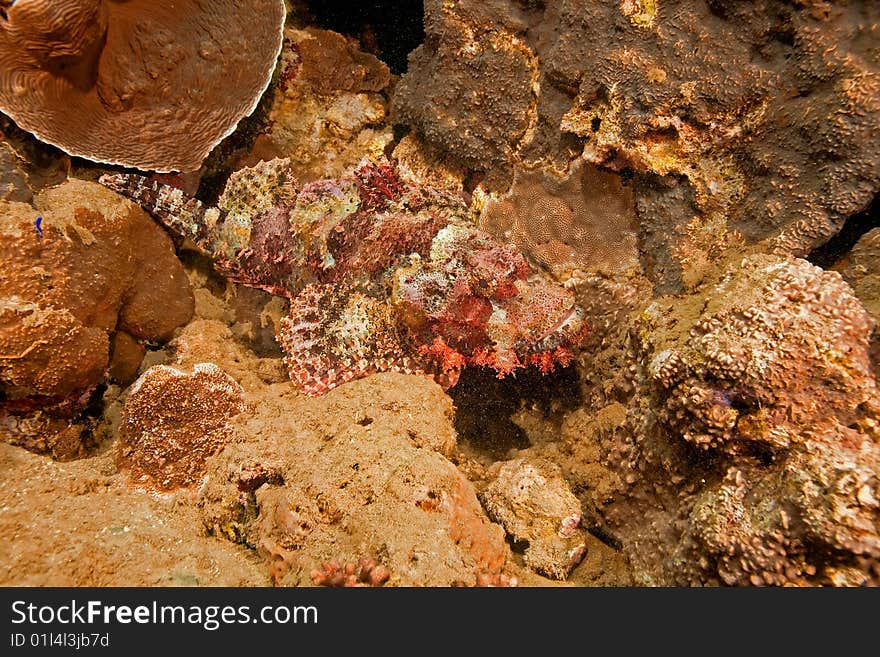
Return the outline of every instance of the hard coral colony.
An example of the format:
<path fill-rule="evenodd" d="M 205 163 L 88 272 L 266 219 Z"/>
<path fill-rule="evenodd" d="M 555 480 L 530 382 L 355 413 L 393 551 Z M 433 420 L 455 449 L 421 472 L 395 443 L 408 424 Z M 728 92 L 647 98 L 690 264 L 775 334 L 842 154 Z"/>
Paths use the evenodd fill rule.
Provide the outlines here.
<path fill-rule="evenodd" d="M 102 183 L 136 201 L 181 237 L 188 238 L 214 257 L 216 267 L 231 280 L 291 298 L 290 315 L 283 322 L 279 337 L 292 380 L 308 394 L 318 395 L 348 381 L 381 371 L 428 374 L 448 387 L 455 384 L 464 365 L 490 366 L 500 377 L 532 365 L 544 372 L 569 363 L 587 328 L 573 294 L 530 265 L 516 247 L 503 244 L 474 226 L 462 201 L 450 194 L 403 181 L 392 163 L 366 160 L 340 179 L 315 181 L 298 188 L 287 160 L 275 159 L 233 173 L 216 207 L 208 207 L 178 190 L 133 174 L 104 175 Z"/>

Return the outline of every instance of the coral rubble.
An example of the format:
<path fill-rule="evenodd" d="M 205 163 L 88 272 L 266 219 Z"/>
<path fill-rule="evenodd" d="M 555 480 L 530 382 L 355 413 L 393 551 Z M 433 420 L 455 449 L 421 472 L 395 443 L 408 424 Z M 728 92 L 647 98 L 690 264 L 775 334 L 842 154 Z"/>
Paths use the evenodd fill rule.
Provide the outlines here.
<path fill-rule="evenodd" d="M 526 542 L 524 561 L 527 566 L 554 579 L 564 579 L 583 557 L 586 551 L 585 533 L 581 526 L 581 514 L 580 503 L 558 471 L 558 467 L 548 462 L 531 462 L 520 458 L 500 465 L 496 479 L 481 493 L 480 497 L 490 517 L 501 523 L 515 540 Z"/>

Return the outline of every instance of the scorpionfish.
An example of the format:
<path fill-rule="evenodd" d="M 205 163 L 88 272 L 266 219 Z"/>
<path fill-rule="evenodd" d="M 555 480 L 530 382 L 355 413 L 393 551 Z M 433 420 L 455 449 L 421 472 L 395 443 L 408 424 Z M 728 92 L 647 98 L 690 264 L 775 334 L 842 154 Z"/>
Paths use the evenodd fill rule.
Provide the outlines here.
<path fill-rule="evenodd" d="M 320 395 L 345 382 L 382 371 L 427 374 L 446 387 L 454 385 L 466 364 L 494 368 L 499 378 L 531 365 L 546 373 L 558 365 L 568 365 L 588 329 L 572 292 L 532 266 L 518 249 L 476 228 L 462 197 L 405 181 L 393 163 L 366 159 L 341 178 L 298 185 L 287 159 L 274 159 L 232 173 L 215 207 L 210 207 L 174 188 L 135 174 L 104 175 L 100 182 L 134 201 L 180 238 L 187 238 L 212 257 L 217 270 L 229 280 L 291 299 L 289 316 L 282 320 L 278 337 L 291 380 L 308 395 Z"/>

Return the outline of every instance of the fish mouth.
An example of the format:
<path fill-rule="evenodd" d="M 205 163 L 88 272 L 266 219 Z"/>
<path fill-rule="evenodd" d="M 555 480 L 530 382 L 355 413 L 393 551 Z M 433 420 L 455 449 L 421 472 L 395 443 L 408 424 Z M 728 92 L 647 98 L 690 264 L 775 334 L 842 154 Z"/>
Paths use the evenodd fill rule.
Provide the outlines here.
<path fill-rule="evenodd" d="M 568 313 L 561 315 L 560 319 L 536 339 L 536 343 L 530 351 L 535 352 L 550 350 L 567 342 L 583 328 L 583 312 L 579 306 L 573 303 Z"/>

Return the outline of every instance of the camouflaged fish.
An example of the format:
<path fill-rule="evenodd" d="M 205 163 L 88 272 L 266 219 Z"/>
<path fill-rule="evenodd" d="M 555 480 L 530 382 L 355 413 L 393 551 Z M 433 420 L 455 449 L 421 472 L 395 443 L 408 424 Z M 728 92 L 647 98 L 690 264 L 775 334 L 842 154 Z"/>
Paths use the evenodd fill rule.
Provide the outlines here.
<path fill-rule="evenodd" d="M 213 257 L 217 269 L 231 281 L 291 298 L 290 315 L 282 321 L 279 337 L 291 379 L 307 394 L 319 395 L 347 381 L 382 371 L 428 374 L 447 387 L 455 384 L 462 368 L 470 364 L 494 368 L 500 377 L 532 365 L 546 372 L 569 363 L 587 328 L 572 293 L 530 265 L 515 246 L 503 244 L 475 227 L 462 200 L 450 194 L 404 182 L 393 163 L 365 160 L 345 177 L 297 186 L 287 160 L 276 159 L 233 173 L 216 207 L 207 207 L 179 190 L 136 175 L 106 175 L 100 182 L 135 201 L 177 235 L 188 238 Z"/>

